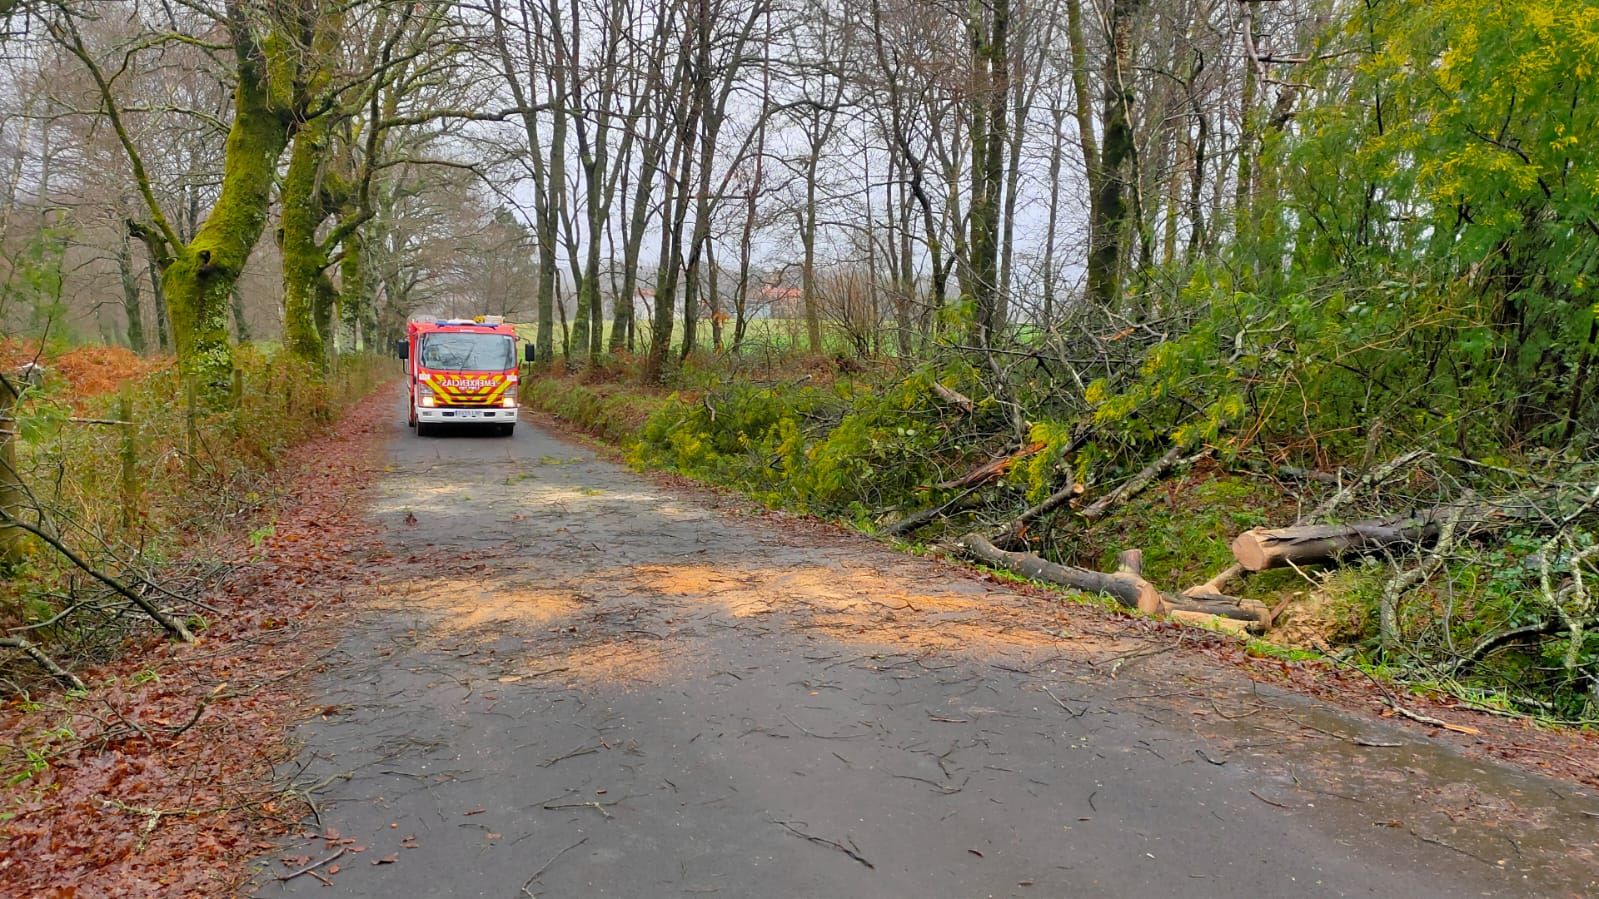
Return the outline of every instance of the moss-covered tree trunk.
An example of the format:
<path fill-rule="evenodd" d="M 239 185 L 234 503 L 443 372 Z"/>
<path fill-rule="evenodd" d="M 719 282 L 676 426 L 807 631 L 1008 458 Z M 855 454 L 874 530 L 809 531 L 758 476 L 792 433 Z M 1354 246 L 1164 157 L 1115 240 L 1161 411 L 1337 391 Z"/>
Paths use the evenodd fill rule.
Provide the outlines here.
<path fill-rule="evenodd" d="M 366 250 L 364 236 L 358 231 L 352 231 L 343 241 L 340 262 L 340 283 L 339 287 L 340 313 L 349 335 L 351 348 L 358 352 L 365 348 L 373 331 L 374 319 L 365 261 Z"/>
<path fill-rule="evenodd" d="M 318 191 L 318 172 L 327 144 L 328 119 L 324 116 L 302 127 L 295 137 L 281 191 L 281 240 L 284 327 L 283 340 L 285 348 L 298 359 L 320 365 L 324 358 L 325 324 L 320 309 L 323 275 L 327 260 L 316 239 L 316 231 L 327 215 Z"/>
<path fill-rule="evenodd" d="M 230 295 L 266 222 L 277 161 L 289 139 L 289 120 L 273 107 L 264 75 L 255 62 L 242 63 L 235 93 L 235 114 L 225 145 L 223 181 L 215 206 L 187 245 L 177 249 L 162 278 L 162 289 L 167 303 L 180 368 L 207 403 L 226 397 L 231 382 L 233 359 L 228 330 Z"/>
<path fill-rule="evenodd" d="M 231 291 L 231 307 L 236 341 L 240 344 L 248 343 L 252 338 L 252 333 L 249 326 L 244 298 L 240 283 L 236 281 Z"/>

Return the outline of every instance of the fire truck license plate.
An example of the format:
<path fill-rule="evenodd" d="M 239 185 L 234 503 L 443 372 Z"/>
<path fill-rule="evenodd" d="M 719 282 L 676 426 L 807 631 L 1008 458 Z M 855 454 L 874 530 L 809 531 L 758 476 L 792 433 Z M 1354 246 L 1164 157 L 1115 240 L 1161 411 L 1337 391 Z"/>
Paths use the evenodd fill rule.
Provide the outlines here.
<path fill-rule="evenodd" d="M 464 410 L 455 412 L 455 417 L 458 419 L 477 419 L 482 417 L 482 413 L 477 410 Z"/>

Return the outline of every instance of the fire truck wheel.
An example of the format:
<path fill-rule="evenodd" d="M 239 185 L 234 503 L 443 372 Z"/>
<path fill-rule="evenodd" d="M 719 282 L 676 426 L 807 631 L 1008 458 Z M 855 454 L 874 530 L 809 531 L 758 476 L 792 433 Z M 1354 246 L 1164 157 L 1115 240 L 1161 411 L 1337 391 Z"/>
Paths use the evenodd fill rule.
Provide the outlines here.
<path fill-rule="evenodd" d="M 429 437 L 434 435 L 434 429 L 432 424 L 426 422 L 418 421 L 415 427 L 417 437 Z"/>
<path fill-rule="evenodd" d="M 515 423 L 501 424 L 498 430 L 500 435 L 506 437 L 510 437 L 514 435 Z"/>

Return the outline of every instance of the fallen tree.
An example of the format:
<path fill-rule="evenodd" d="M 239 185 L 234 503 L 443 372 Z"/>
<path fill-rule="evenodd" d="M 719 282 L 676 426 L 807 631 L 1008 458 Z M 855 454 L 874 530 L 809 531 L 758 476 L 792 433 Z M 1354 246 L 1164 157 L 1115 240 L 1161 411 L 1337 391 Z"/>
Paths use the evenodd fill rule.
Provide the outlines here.
<path fill-rule="evenodd" d="M 1417 514 L 1339 524 L 1298 525 L 1280 528 L 1253 528 L 1238 535 L 1231 544 L 1234 557 L 1245 571 L 1256 572 L 1280 567 L 1334 563 L 1349 557 L 1411 550 L 1432 544 L 1451 521 L 1459 528 L 1458 540 L 1481 535 L 1519 524 L 1536 530 L 1559 529 L 1592 507 L 1575 489 L 1565 488 L 1515 494 L 1484 502 L 1459 502 L 1443 504 Z M 1319 509 L 1309 517 L 1319 517 Z"/>
<path fill-rule="evenodd" d="M 1195 613 L 1244 622 L 1254 630 L 1264 630 L 1270 619 L 1269 611 L 1262 603 L 1215 594 L 1196 596 L 1165 593 L 1143 578 L 1141 571 L 1141 552 L 1137 550 L 1124 551 L 1119 557 L 1116 571 L 1108 573 L 1055 563 L 1031 553 L 1006 551 L 997 547 L 981 534 L 965 535 L 958 543 L 962 550 L 976 560 L 1034 579 L 1093 593 L 1111 596 L 1124 606 L 1150 614 L 1171 615 L 1178 612 Z"/>

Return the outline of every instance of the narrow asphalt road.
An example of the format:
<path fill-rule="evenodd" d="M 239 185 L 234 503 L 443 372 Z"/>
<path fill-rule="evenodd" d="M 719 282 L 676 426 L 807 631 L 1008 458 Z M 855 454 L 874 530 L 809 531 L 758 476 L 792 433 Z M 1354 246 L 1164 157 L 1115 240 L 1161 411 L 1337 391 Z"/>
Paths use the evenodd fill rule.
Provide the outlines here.
<path fill-rule="evenodd" d="M 328 712 L 301 727 L 304 749 L 291 773 L 315 797 L 318 819 L 265 859 L 250 891 L 258 896 L 615 897 L 1578 896 L 1598 894 L 1599 800 L 1569 786 L 1464 757 L 1416 732 L 1358 719 L 1210 665 L 1161 638 L 1020 595 L 945 566 L 812 526 L 750 515 L 728 503 L 665 487 L 525 422 L 515 437 L 416 438 L 396 419 L 390 464 L 372 508 L 388 547 L 385 582 L 357 606 L 342 644 L 314 688 Z M 325 879 L 274 877 L 344 849 Z"/>

